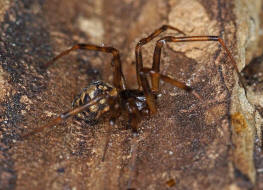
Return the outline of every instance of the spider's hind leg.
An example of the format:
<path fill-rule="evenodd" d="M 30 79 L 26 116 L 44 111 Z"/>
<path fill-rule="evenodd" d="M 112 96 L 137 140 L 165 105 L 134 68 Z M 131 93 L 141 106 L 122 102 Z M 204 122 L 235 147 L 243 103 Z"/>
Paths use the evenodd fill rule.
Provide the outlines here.
<path fill-rule="evenodd" d="M 46 128 L 52 127 L 59 124 L 64 121 L 70 117 L 74 116 L 79 113 L 82 112 L 87 109 L 91 106 L 95 104 L 97 104 L 97 102 L 104 98 L 106 98 L 106 95 L 101 95 L 94 98 L 94 99 L 87 103 L 83 105 L 70 110 L 66 112 L 65 112 L 45 125 L 34 130 L 26 134 L 22 135 L 22 138 L 25 139 L 33 135 L 42 131 Z"/>

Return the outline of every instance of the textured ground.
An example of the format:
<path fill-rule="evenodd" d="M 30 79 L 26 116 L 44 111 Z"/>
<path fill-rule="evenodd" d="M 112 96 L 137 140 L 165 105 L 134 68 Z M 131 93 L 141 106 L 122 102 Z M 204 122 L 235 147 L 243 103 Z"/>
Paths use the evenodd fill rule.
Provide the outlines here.
<path fill-rule="evenodd" d="M 92 80 L 102 79 L 110 82 L 112 78 L 111 56 L 94 52 L 79 52 L 60 60 L 46 72 L 39 68 L 56 54 L 78 42 L 111 45 L 120 50 L 124 73 L 131 88 L 136 88 L 134 48 L 138 41 L 163 24 L 170 24 L 179 28 L 189 35 L 221 35 L 234 55 L 240 69 L 260 52 L 257 49 L 259 21 L 254 7 L 260 8 L 260 0 L 253 3 L 246 1 L 231 2 L 224 0 L 175 1 L 147 0 L 134 1 L 130 0 L 98 0 L 94 1 L 74 0 L 18 0 L 10 2 L 1 0 L 0 23 L 0 89 L 0 140 L 0 189 L 129 189 L 243 189 L 260 188 L 262 175 L 254 167 L 256 157 L 256 165 L 259 169 L 262 157 L 260 152 L 261 132 L 260 127 L 254 128 L 262 122 L 254 120 L 263 113 L 248 102 L 243 89 L 239 87 L 236 75 L 230 62 L 220 45 L 215 42 L 169 44 L 164 47 L 162 58 L 162 72 L 187 83 L 192 86 L 205 101 L 201 102 L 194 96 L 167 84 L 162 85 L 162 95 L 158 100 L 158 114 L 152 117 L 146 118 L 140 123 L 140 134 L 135 138 L 130 130 L 126 130 L 125 121 L 121 121 L 113 128 L 109 127 L 107 119 L 92 127 L 82 122 L 72 119 L 56 127 L 48 129 L 26 140 L 19 140 L 19 136 L 44 124 L 57 115 L 71 108 L 71 103 L 75 95 Z M 144 48 L 143 55 L 145 66 L 151 66 L 154 42 Z M 108 146 L 104 162 L 102 158 L 105 146 Z M 257 151 L 254 158 L 254 143 L 257 139 Z M 166 34 L 177 35 L 169 30 Z"/>

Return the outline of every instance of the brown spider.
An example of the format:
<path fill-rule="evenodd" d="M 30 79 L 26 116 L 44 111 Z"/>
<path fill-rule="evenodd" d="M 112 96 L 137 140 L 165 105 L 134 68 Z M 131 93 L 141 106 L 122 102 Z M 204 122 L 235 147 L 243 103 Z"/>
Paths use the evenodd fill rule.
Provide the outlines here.
<path fill-rule="evenodd" d="M 113 86 L 102 81 L 96 81 L 92 83 L 79 94 L 73 101 L 73 109 L 65 112 L 45 125 L 23 136 L 23 137 L 27 137 L 36 133 L 40 132 L 45 128 L 53 126 L 58 124 L 70 117 L 75 116 L 88 122 L 96 122 L 104 113 L 109 113 L 111 123 L 123 113 L 127 113 L 129 120 L 129 124 L 133 131 L 137 132 L 139 122 L 143 116 L 152 115 L 157 112 L 156 100 L 160 80 L 192 93 L 198 98 L 200 97 L 194 92 L 190 86 L 164 75 L 160 74 L 160 64 L 161 50 L 164 44 L 168 42 L 181 42 L 204 41 L 217 41 L 222 45 L 231 61 L 239 77 L 241 83 L 244 88 L 244 84 L 232 55 L 221 38 L 217 36 L 187 36 L 180 30 L 174 27 L 168 25 L 164 25 L 147 37 L 139 41 L 135 48 L 136 62 L 136 72 L 138 85 L 138 89 L 127 89 L 126 86 L 125 78 L 122 72 L 122 68 L 119 51 L 112 47 L 104 47 L 88 44 L 78 44 L 63 52 L 44 65 L 44 69 L 52 65 L 55 61 L 71 52 L 79 49 L 86 50 L 90 50 L 109 53 L 112 53 L 113 57 L 113 65 L 114 69 L 113 76 Z M 153 58 L 153 63 L 152 68 L 147 68 L 143 67 L 141 47 L 152 40 L 167 29 L 171 29 L 185 36 L 179 37 L 166 36 L 159 39 L 156 43 Z M 146 75 L 149 74 L 151 78 L 151 89 Z"/>

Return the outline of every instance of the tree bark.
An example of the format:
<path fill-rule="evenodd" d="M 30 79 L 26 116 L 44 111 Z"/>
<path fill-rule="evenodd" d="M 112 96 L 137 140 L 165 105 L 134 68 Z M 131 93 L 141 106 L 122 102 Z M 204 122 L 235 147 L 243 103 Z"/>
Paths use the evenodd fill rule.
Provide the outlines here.
<path fill-rule="evenodd" d="M 167 24 L 174 26 L 185 32 L 186 36 L 201 35 L 216 35 L 221 36 L 234 57 L 240 70 L 258 53 L 260 0 L 242 1 L 212 0 L 194 0 L 190 1 L 178 0 L 142 0 L 138 1 L 102 0 L 91 1 L 79 0 L 40 0 L 8 1 L 0 0 L 0 33 L 1 37 L 0 46 L 0 111 L 1 121 L 0 140 L 0 189 L 129 189 L 246 189 L 254 187 L 256 182 L 256 172 L 253 158 L 255 137 L 261 137 L 260 121 L 261 115 L 247 99 L 245 91 L 239 84 L 237 74 L 225 52 L 218 42 L 167 43 L 162 50 L 161 72 L 189 84 L 204 101 L 199 100 L 193 95 L 170 85 L 161 83 L 161 95 L 158 99 L 158 115 L 144 118 L 140 124 L 139 136 L 134 136 L 126 127 L 127 120 L 120 118 L 114 128 L 110 127 L 107 118 L 102 119 L 99 124 L 92 126 L 73 118 L 60 125 L 48 129 L 25 140 L 18 138 L 23 134 L 43 125 L 59 114 L 71 108 L 71 103 L 75 95 L 91 81 L 100 79 L 108 82 L 112 80 L 111 56 L 102 53 L 78 51 L 60 60 L 46 71 L 41 70 L 41 66 L 60 52 L 77 43 L 90 43 L 114 47 L 120 50 L 124 73 L 130 88 L 136 88 L 135 59 L 134 50 L 136 43 L 162 25 Z M 153 52 L 156 40 L 143 47 L 143 59 L 146 66 L 151 68 Z M 171 30 L 159 36 L 178 35 Z M 102 159 L 106 145 L 107 149 L 104 161 Z"/>

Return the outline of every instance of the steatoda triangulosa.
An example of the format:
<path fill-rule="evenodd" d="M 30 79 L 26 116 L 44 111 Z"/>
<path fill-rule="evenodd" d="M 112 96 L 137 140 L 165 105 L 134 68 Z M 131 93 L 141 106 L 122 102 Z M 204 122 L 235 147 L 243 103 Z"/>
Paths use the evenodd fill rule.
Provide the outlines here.
<path fill-rule="evenodd" d="M 138 89 L 128 89 L 126 86 L 125 78 L 123 74 L 119 51 L 112 47 L 107 47 L 88 44 L 78 44 L 63 52 L 44 65 L 44 69 L 52 65 L 55 61 L 71 52 L 79 49 L 110 53 L 113 55 L 113 65 L 114 69 L 113 74 L 113 86 L 103 81 L 96 81 L 91 83 L 88 87 L 83 89 L 79 95 L 74 100 L 72 109 L 63 113 L 52 121 L 41 127 L 36 129 L 29 133 L 24 135 L 23 137 L 27 137 L 41 131 L 45 128 L 57 125 L 71 116 L 75 116 L 88 122 L 88 123 L 96 121 L 107 112 L 110 118 L 110 122 L 113 123 L 122 113 L 126 113 L 128 115 L 129 125 L 134 132 L 137 132 L 139 122 L 143 116 L 154 115 L 157 111 L 156 101 L 159 88 L 159 82 L 161 80 L 186 91 L 193 93 L 196 97 L 200 99 L 197 93 L 189 86 L 170 77 L 160 73 L 160 63 L 161 51 L 164 44 L 168 42 L 182 42 L 205 41 L 218 41 L 225 50 L 233 65 L 239 77 L 239 80 L 244 88 L 244 84 L 242 78 L 239 72 L 235 61 L 229 50 L 222 39 L 218 36 L 185 36 L 184 32 L 174 27 L 168 25 L 164 25 L 147 37 L 138 42 L 135 49 L 136 63 L 136 72 L 138 85 Z M 159 39 L 156 44 L 153 56 L 153 61 L 152 68 L 145 68 L 143 65 L 141 47 L 168 29 L 173 30 L 183 35 L 179 37 L 170 36 L 166 36 Z M 147 78 L 148 74 L 151 79 L 151 87 Z"/>

